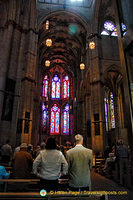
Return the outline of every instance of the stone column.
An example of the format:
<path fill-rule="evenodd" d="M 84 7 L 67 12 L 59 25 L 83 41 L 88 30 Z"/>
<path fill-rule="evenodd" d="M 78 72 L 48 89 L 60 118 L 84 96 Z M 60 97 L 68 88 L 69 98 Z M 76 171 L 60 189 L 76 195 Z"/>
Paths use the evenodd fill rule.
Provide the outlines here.
<path fill-rule="evenodd" d="M 1 101 L 0 106 L 0 119 L 1 119 L 3 103 L 5 91 L 5 87 L 7 75 L 8 71 L 10 54 L 11 45 L 13 32 L 13 25 L 11 24 L 9 24 L 7 29 L 4 30 L 4 34 L 3 39 L 1 46 L 0 55 L 1 56 L 0 63 L 0 103 Z"/>

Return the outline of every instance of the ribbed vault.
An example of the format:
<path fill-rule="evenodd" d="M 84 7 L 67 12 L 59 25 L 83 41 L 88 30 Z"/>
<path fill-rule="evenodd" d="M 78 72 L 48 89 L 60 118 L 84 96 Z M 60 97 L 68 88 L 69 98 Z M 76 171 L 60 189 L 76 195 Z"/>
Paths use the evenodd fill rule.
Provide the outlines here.
<path fill-rule="evenodd" d="M 39 56 L 40 64 L 45 70 L 45 60 L 50 60 L 51 64 L 50 67 L 52 67 L 56 65 L 63 67 L 63 68 L 68 70 L 72 73 L 76 75 L 77 74 L 77 70 L 79 70 L 79 66 L 81 59 L 81 57 L 84 53 L 86 46 L 86 30 L 80 19 L 76 16 L 72 15 L 74 14 L 69 13 L 57 12 L 59 13 L 54 13 L 49 16 L 43 23 L 39 31 Z M 52 39 L 52 43 L 53 42 L 51 47 L 47 47 L 45 43 L 45 42 L 47 38 L 48 38 Z M 45 29 L 45 25 L 47 19 L 49 22 L 49 29 L 47 30 Z"/>

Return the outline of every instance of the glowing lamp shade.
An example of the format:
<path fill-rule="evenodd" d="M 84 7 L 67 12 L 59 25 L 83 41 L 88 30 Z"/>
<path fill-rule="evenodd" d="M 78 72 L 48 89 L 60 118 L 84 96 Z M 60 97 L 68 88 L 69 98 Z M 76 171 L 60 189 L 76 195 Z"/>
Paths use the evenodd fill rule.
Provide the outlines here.
<path fill-rule="evenodd" d="M 46 30 L 50 29 L 49 28 L 49 22 L 50 21 L 46 20 L 45 27 Z"/>
<path fill-rule="evenodd" d="M 94 43 L 93 41 L 89 43 L 89 49 L 93 50 L 94 48 L 95 50 L 95 41 Z"/>
<path fill-rule="evenodd" d="M 80 69 L 83 70 L 85 69 L 85 64 L 83 63 L 80 64 Z"/>
<path fill-rule="evenodd" d="M 50 66 L 50 61 L 48 60 L 45 61 L 45 66 L 48 67 Z"/>
<path fill-rule="evenodd" d="M 46 46 L 48 47 L 52 46 L 52 40 L 48 38 L 46 41 Z"/>

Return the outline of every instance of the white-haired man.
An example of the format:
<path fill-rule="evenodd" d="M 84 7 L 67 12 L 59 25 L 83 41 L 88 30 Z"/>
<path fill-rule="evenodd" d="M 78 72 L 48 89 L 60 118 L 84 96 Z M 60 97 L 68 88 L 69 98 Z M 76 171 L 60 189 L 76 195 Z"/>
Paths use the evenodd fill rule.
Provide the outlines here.
<path fill-rule="evenodd" d="M 93 162 L 92 150 L 84 147 L 83 144 L 83 136 L 79 134 L 75 135 L 75 147 L 67 151 L 66 157 L 68 164 L 69 183 L 70 190 L 75 191 L 80 191 L 89 190 L 90 186 L 91 188 L 91 183 L 90 172 L 92 168 Z"/>

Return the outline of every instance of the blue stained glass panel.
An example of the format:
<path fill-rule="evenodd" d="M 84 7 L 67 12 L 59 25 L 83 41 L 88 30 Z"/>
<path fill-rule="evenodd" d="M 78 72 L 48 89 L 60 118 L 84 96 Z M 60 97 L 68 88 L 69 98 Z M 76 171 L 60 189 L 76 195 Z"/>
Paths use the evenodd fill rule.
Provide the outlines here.
<path fill-rule="evenodd" d="M 48 76 L 46 74 L 43 80 L 42 94 L 43 97 L 48 97 L 48 87 L 49 83 Z"/>
<path fill-rule="evenodd" d="M 56 99 L 60 98 L 60 80 L 58 76 L 56 75 L 55 75 L 52 80 L 52 90 L 51 97 L 54 98 L 58 98 Z"/>
<path fill-rule="evenodd" d="M 70 83 L 69 78 L 70 77 L 66 76 L 65 77 L 63 80 L 63 98 L 69 98 L 69 97 L 70 93 L 69 95 L 70 89 Z"/>
<path fill-rule="evenodd" d="M 47 109 L 45 104 L 44 103 L 43 101 L 42 106 L 42 127 L 44 132 L 46 130 L 47 120 Z"/>
<path fill-rule="evenodd" d="M 107 98 L 104 99 L 105 103 L 105 115 L 106 125 L 106 129 L 108 132 L 108 113 L 107 102 Z"/>
<path fill-rule="evenodd" d="M 63 112 L 63 134 L 64 134 L 68 135 L 69 133 L 69 105 L 67 104 L 64 109 Z"/>
<path fill-rule="evenodd" d="M 54 104 L 54 105 L 51 109 L 51 117 L 50 130 L 50 134 L 59 134 L 59 123 L 60 119 L 59 121 L 60 115 L 60 110 L 57 105 L 58 104 Z"/>
<path fill-rule="evenodd" d="M 110 21 L 106 21 L 104 24 L 104 28 L 110 31 L 113 31 L 115 29 L 115 25 L 111 22 Z"/>
<path fill-rule="evenodd" d="M 112 128 L 115 128 L 115 120 L 114 109 L 114 105 L 113 94 L 111 92 L 110 97 L 110 103 L 111 117 L 111 124 Z"/>

